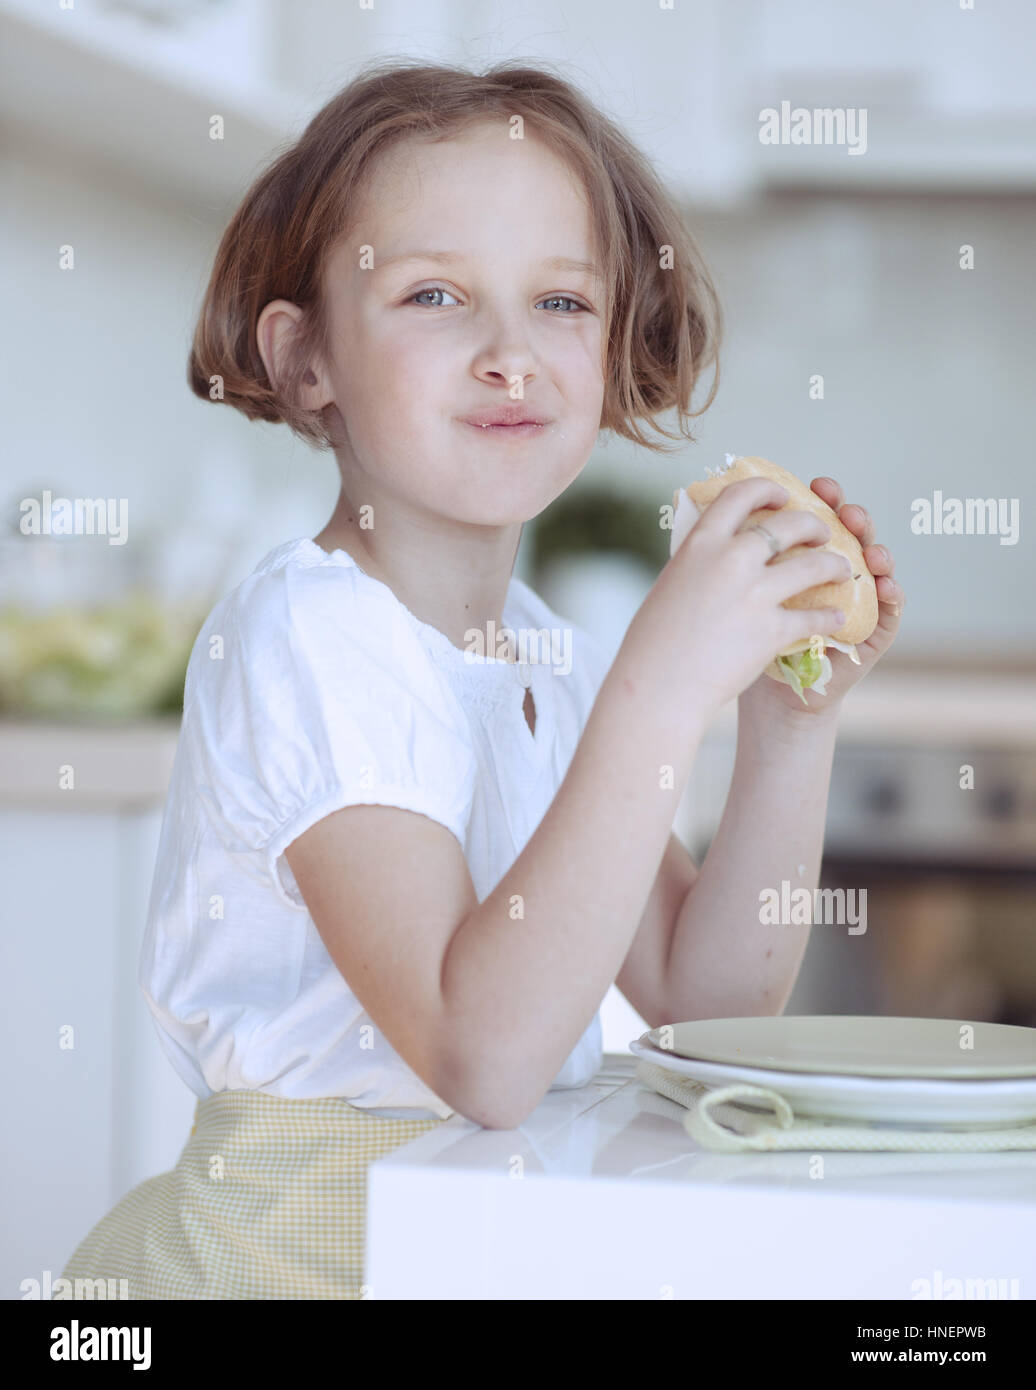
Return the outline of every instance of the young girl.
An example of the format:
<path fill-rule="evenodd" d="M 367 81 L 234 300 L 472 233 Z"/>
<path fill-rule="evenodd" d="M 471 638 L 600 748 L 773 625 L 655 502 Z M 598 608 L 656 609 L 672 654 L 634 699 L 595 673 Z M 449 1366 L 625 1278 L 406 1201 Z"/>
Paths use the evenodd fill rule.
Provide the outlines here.
<path fill-rule="evenodd" d="M 692 389 L 717 356 L 720 317 L 708 274 L 679 214 L 638 151 L 565 80 L 516 62 L 477 76 L 459 69 L 382 61 L 334 98 L 248 192 L 220 244 L 190 359 L 190 383 L 207 398 L 334 449 L 341 473 L 340 501 L 315 538 L 289 539 L 213 608 L 187 669 L 182 730 L 163 825 L 140 978 L 169 1060 L 197 1095 L 196 1124 L 173 1171 L 127 1195 L 80 1244 L 63 1275 L 128 1279 L 131 1298 L 362 1298 L 366 1175 L 370 1162 L 457 1114 L 488 1127 L 514 1127 L 551 1088 L 584 1085 L 601 1062 L 598 1008 L 613 981 L 651 1026 L 699 1017 L 780 1014 L 795 982 L 809 929 L 759 924 L 759 887 L 818 882 L 829 775 L 841 698 L 891 643 L 902 597 L 865 511 L 848 506 L 839 515 L 867 547 L 882 617 L 857 666 L 832 652 L 835 676 L 806 708 L 790 688 L 761 674 L 776 650 L 841 624 L 832 610 L 791 611 L 782 601 L 813 584 L 840 578 L 846 562 L 826 551 L 772 566 L 770 542 L 738 531 L 758 506 L 780 507 L 787 494 L 759 478 L 729 486 L 670 560 L 634 619 L 612 667 L 592 639 L 560 618 L 512 572 L 523 523 L 542 512 L 582 471 L 602 428 L 661 452 L 637 422 L 686 440 Z M 726 811 L 700 873 L 670 829 L 705 726 L 727 700 L 739 696 L 738 758 Z M 774 512 L 778 548 L 824 542 L 827 528 L 803 511 Z M 814 480 L 818 495 L 841 507 L 830 479 Z M 661 429 L 658 415 L 675 407 L 678 434 Z"/>

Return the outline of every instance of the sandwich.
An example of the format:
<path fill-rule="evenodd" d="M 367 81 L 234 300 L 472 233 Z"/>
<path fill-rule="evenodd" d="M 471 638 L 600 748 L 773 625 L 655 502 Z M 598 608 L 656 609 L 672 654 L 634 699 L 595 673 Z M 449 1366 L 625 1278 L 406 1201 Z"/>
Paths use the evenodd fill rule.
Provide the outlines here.
<path fill-rule="evenodd" d="M 741 530 L 746 530 L 759 523 L 765 526 L 767 517 L 785 509 L 809 511 L 820 517 L 832 532 L 824 545 L 794 545 L 776 554 L 770 563 L 781 563 L 794 556 L 816 550 L 830 550 L 847 556 L 852 564 L 851 577 L 839 582 L 820 584 L 784 600 L 785 609 L 834 608 L 846 614 L 845 622 L 831 637 L 819 634 L 798 641 L 776 654 L 764 674 L 791 685 L 805 705 L 804 690 L 811 689 L 823 696 L 833 671 L 825 648 L 833 648 L 846 654 L 857 665 L 861 664 L 855 645 L 868 639 L 878 623 L 878 605 L 875 580 L 866 563 L 860 543 L 825 502 L 796 476 L 765 458 L 736 456 L 727 454 L 725 466 L 705 470 L 710 476 L 674 493 L 674 517 L 669 554 L 674 554 L 709 504 L 730 484 L 751 477 L 766 477 L 787 488 L 790 497 L 782 508 L 761 508 L 751 513 Z"/>

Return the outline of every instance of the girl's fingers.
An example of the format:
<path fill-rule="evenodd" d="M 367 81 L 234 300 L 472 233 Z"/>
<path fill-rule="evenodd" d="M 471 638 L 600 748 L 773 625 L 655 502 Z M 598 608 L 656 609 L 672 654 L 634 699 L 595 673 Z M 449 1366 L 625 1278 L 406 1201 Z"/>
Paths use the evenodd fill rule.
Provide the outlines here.
<path fill-rule="evenodd" d="M 899 584 L 888 575 L 876 578 L 876 591 L 879 602 L 889 605 L 892 612 L 898 616 L 902 609 L 905 599 L 904 592 Z"/>
<path fill-rule="evenodd" d="M 875 576 L 886 575 L 890 576 L 894 573 L 895 563 L 890 554 L 884 546 L 873 544 L 864 547 L 864 557 L 870 570 Z"/>
<path fill-rule="evenodd" d="M 879 626 L 884 627 L 888 619 L 899 619 L 905 601 L 905 593 L 893 576 L 895 562 L 886 547 L 874 544 L 874 525 L 867 511 L 858 504 L 843 504 L 843 490 L 833 478 L 821 477 L 811 481 L 811 489 L 835 511 L 843 525 L 855 535 L 860 542 L 866 562 L 875 579 L 876 591 L 880 606 Z"/>
<path fill-rule="evenodd" d="M 836 513 L 843 502 L 843 493 L 841 488 L 834 479 L 826 477 L 812 479 L 811 487 Z"/>
<path fill-rule="evenodd" d="M 867 511 L 858 504 L 843 504 L 843 490 L 833 478 L 822 477 L 812 480 L 811 489 L 834 510 L 839 519 L 860 541 L 863 546 L 871 544 L 874 539 L 874 525 Z"/>
<path fill-rule="evenodd" d="M 839 519 L 857 538 L 864 547 L 873 543 L 875 530 L 873 522 L 870 516 L 864 508 L 858 504 L 847 504 L 838 511 Z"/>

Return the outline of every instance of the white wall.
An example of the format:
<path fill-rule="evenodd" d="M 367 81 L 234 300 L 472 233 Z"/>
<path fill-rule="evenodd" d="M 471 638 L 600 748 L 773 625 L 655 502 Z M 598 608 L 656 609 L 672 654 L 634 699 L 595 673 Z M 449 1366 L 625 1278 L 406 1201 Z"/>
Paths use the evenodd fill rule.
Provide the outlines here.
<path fill-rule="evenodd" d="M 131 537 L 125 551 L 176 535 L 179 542 L 169 560 L 187 574 L 198 565 L 245 574 L 265 551 L 284 539 L 318 530 L 338 491 L 334 460 L 297 443 L 285 429 L 248 421 L 223 405 L 198 400 L 186 386 L 186 362 L 195 319 L 229 209 L 162 199 L 107 167 L 67 161 L 51 148 L 14 146 L 7 140 L 0 155 L 0 253 L 8 312 L 6 366 L 0 382 L 5 434 L 0 475 L 0 506 L 5 523 L 18 520 L 20 498 L 40 495 L 128 498 Z M 74 247 L 75 269 L 59 270 L 59 246 Z M 203 549 L 197 536 L 212 527 L 219 549 Z"/>
<path fill-rule="evenodd" d="M 727 320 L 720 393 L 695 430 L 700 440 L 675 462 L 639 457 L 620 444 L 606 448 L 609 476 L 641 479 L 664 496 L 722 461 L 725 452 L 766 455 L 802 477 L 833 475 L 875 518 L 879 539 L 892 551 L 908 603 L 896 655 L 980 650 L 1036 663 L 1036 616 L 1027 596 L 1036 590 L 1032 417 L 1033 381 L 1032 323 L 1036 320 L 1036 279 L 1031 266 L 1036 234 L 1036 197 L 850 196 L 781 193 L 735 214 L 689 217 L 720 287 Z M 1020 538 L 1013 546 L 988 535 L 914 535 L 911 502 L 938 489 L 946 496 L 1019 498 Z M 959 270 L 959 246 L 975 246 L 975 269 Z M 824 375 L 824 400 L 809 399 L 809 378 Z"/>
<path fill-rule="evenodd" d="M 671 461 L 604 437 L 585 479 L 613 477 L 662 501 L 729 451 L 765 454 L 805 477 L 829 472 L 872 511 L 908 594 L 909 616 L 897 652 L 988 647 L 1032 658 L 1036 649 L 1036 618 L 1024 596 L 1036 590 L 1036 548 L 1032 547 L 1031 324 L 1036 318 L 1036 279 L 1031 272 L 1036 196 L 914 198 L 781 193 L 736 213 L 689 216 L 721 288 L 727 322 L 720 395 L 697 429 L 702 442 Z M 185 364 L 194 319 L 228 207 L 219 213 L 146 194 L 104 168 L 64 164 L 55 152 L 24 146 L 4 149 L 0 171 L 7 194 L 0 234 L 8 313 L 8 366 L 0 384 L 6 434 L 0 486 L 4 516 L 17 518 L 17 501 L 51 487 L 55 495 L 127 497 L 133 548 L 179 536 L 165 563 L 235 583 L 273 544 L 320 529 L 337 494 L 334 462 L 295 440 L 284 427 L 248 422 L 227 407 L 200 401 L 185 386 Z M 1019 497 L 1022 539 L 1010 547 L 991 536 L 914 536 L 909 503 L 936 490 L 947 496 Z M 75 246 L 76 270 L 58 270 L 58 246 Z M 958 269 L 958 246 L 976 246 L 975 270 Z M 808 381 L 814 372 L 824 375 L 825 399 L 809 400 Z"/>

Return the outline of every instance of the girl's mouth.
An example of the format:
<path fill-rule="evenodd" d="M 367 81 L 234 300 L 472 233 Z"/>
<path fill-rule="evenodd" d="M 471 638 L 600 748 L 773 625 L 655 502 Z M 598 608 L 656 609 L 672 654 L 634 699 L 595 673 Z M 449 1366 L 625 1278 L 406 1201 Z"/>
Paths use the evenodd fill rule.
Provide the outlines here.
<path fill-rule="evenodd" d="M 475 432 L 487 436 L 494 435 L 499 437 L 516 438 L 529 438 L 541 432 L 546 427 L 542 424 L 529 422 L 511 425 L 504 425 L 492 424 L 482 425 L 474 424 L 468 421 L 463 421 L 464 426 Z"/>

